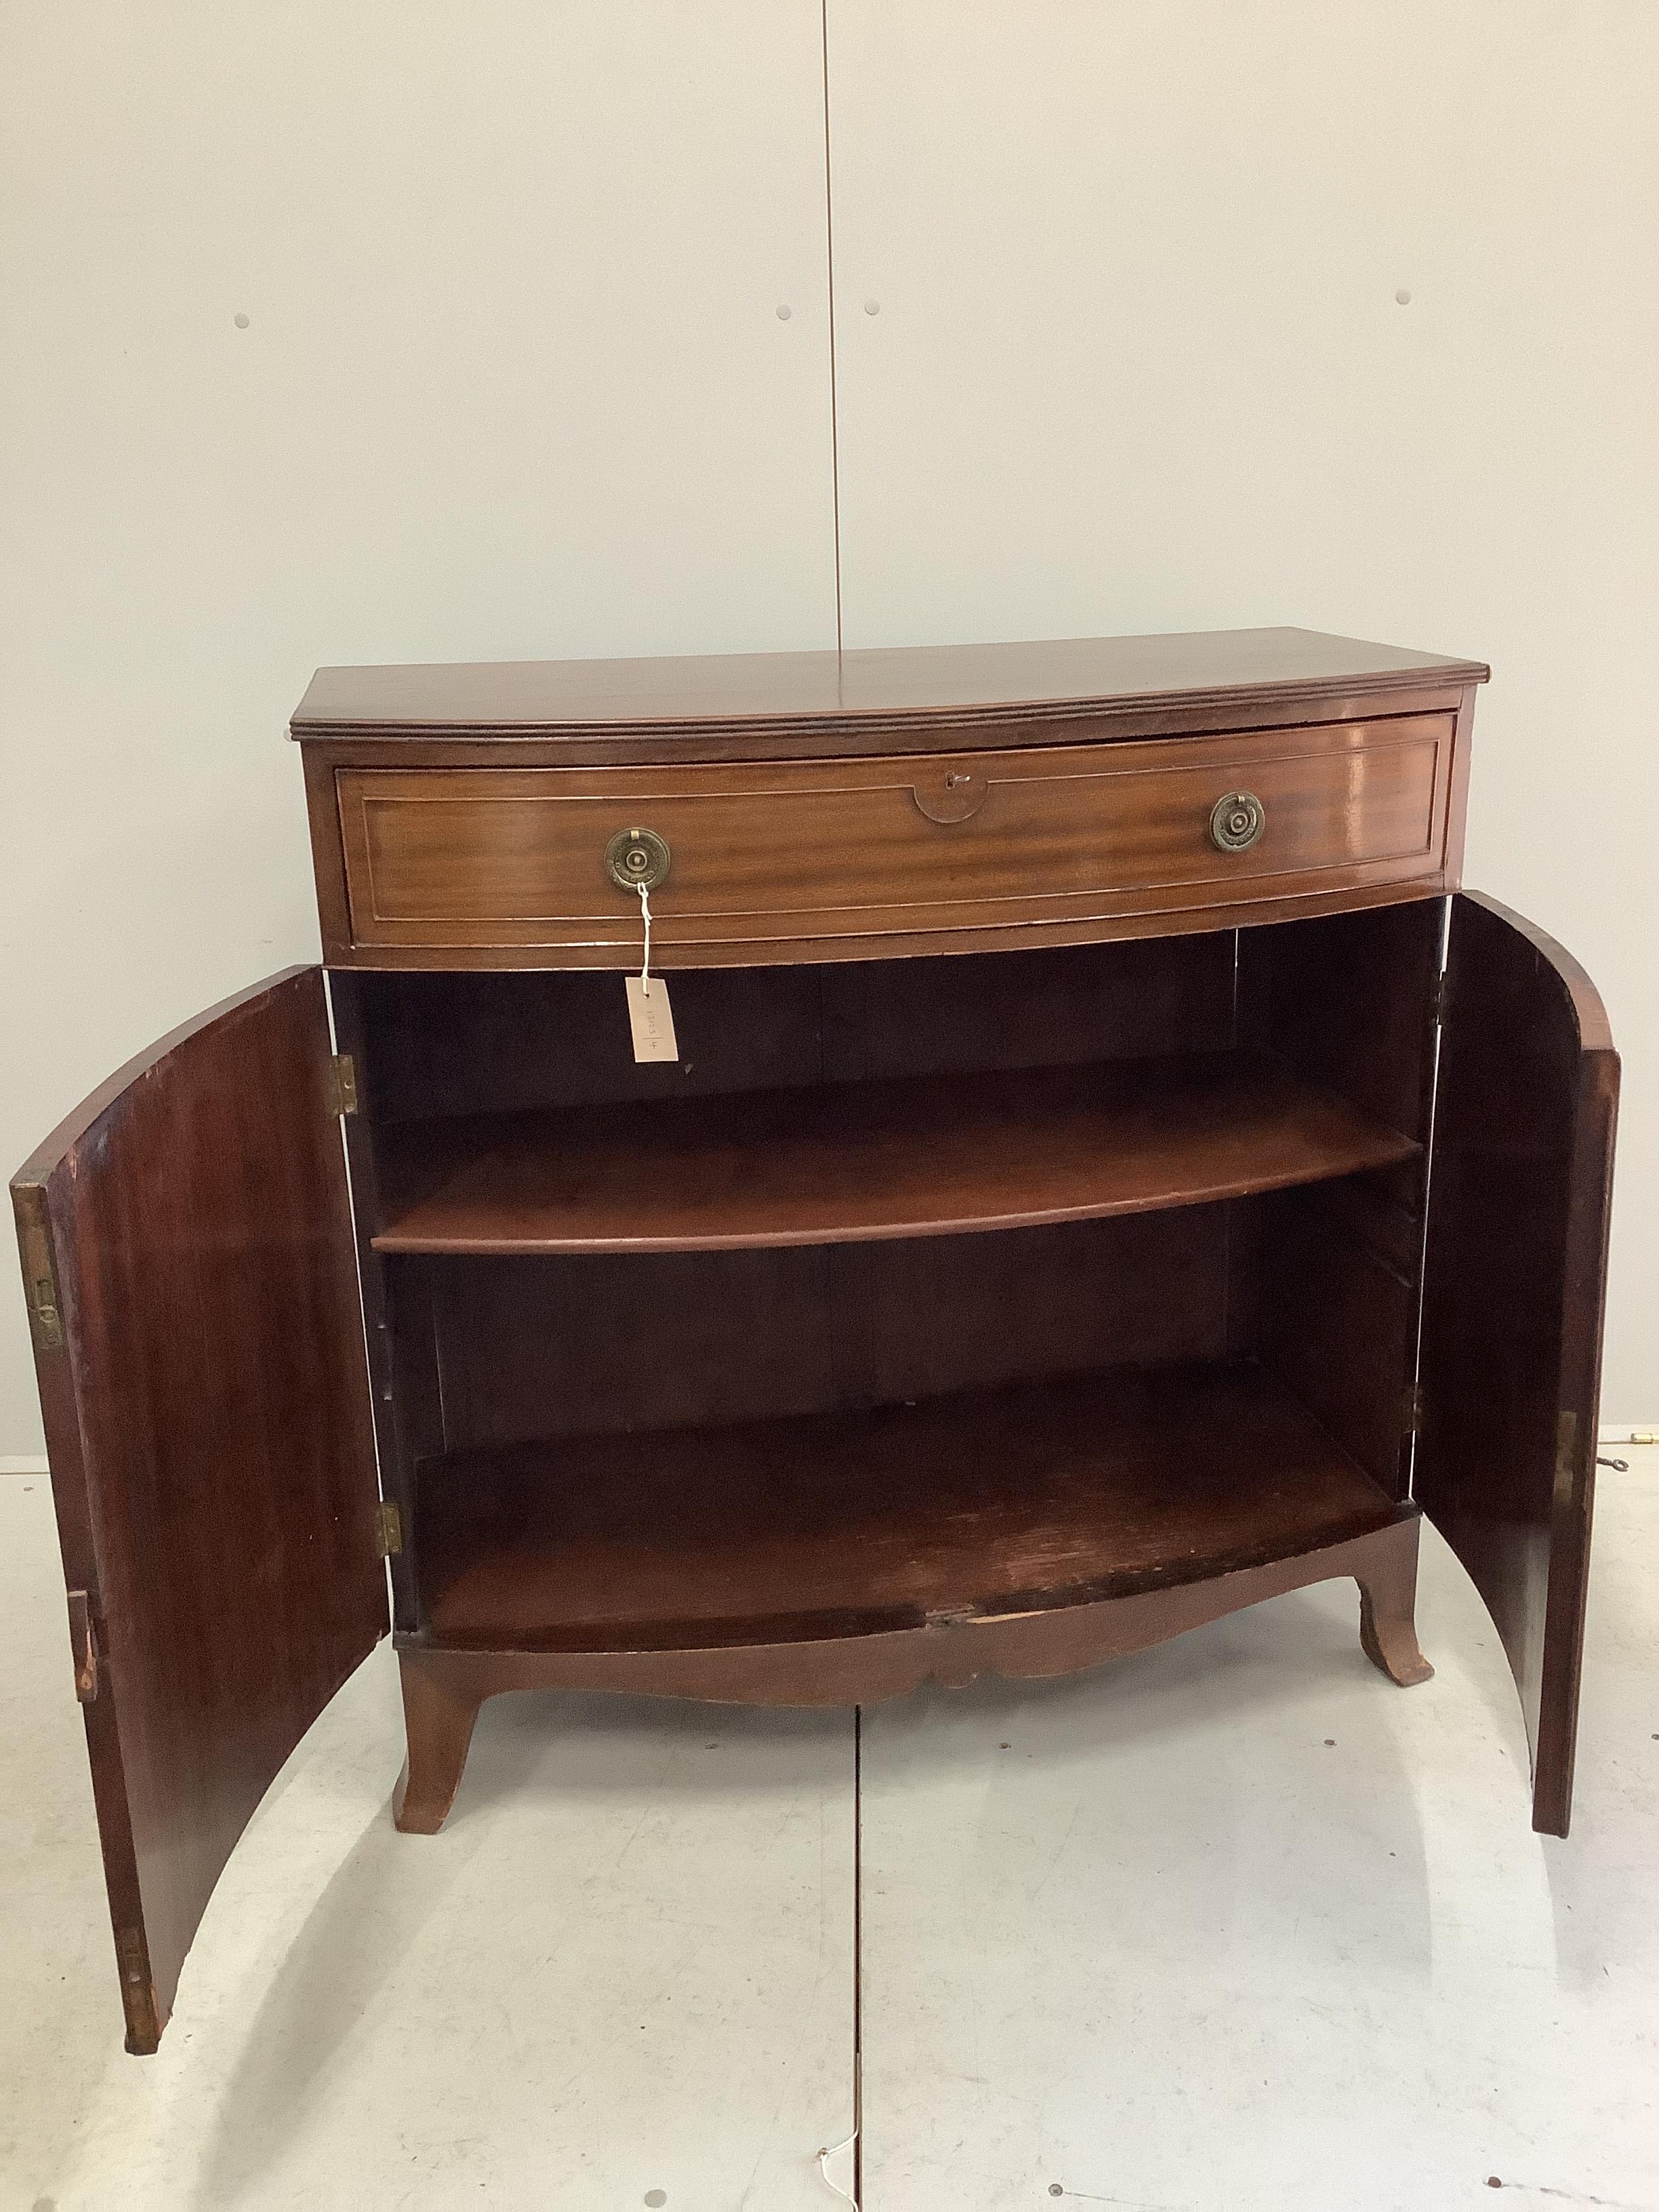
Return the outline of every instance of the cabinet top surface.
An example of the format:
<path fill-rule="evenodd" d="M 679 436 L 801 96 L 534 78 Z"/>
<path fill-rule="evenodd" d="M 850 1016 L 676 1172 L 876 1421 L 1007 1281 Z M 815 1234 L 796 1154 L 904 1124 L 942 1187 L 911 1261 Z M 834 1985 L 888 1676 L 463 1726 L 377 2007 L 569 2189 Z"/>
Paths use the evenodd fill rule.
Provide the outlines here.
<path fill-rule="evenodd" d="M 1482 682 L 1489 672 L 1480 663 L 1287 627 L 1091 639 L 729 655 L 325 668 L 317 672 L 291 721 L 295 738 L 537 738 L 670 732 L 690 725 L 833 731 L 837 725 L 943 726 L 1023 714 L 1049 716 L 1208 704 L 1237 694 L 1262 699 L 1352 701 L 1356 712 L 1376 693 Z"/>

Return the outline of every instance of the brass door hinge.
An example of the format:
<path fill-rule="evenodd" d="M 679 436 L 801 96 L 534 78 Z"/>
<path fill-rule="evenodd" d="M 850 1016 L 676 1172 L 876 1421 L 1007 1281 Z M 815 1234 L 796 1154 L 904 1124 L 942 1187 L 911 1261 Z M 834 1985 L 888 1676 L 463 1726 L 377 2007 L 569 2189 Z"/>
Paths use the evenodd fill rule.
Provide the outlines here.
<path fill-rule="evenodd" d="M 98 1650 L 88 1592 L 71 1589 L 68 1593 L 68 1605 L 75 1669 L 75 1689 L 77 1700 L 85 1705 L 95 1700 L 98 1692 Z"/>
<path fill-rule="evenodd" d="M 377 1504 L 375 1518 L 377 1555 L 384 1559 L 400 1553 L 403 1548 L 403 1539 L 400 1509 L 395 1502 L 382 1500 Z"/>
<path fill-rule="evenodd" d="M 29 1312 L 35 1343 L 42 1349 L 61 1349 L 65 1340 L 57 1267 L 46 1216 L 44 1190 L 33 1186 L 20 1188 L 15 1194 L 20 1224 L 22 1265 Z"/>
<path fill-rule="evenodd" d="M 329 1075 L 329 1103 L 331 1114 L 337 1119 L 356 1113 L 358 1108 L 356 1073 L 352 1055 L 346 1054 L 337 1054 L 331 1057 Z"/>
<path fill-rule="evenodd" d="M 1402 1425 L 1408 1433 L 1415 1433 L 1422 1426 L 1425 1407 L 1425 1392 L 1419 1382 L 1407 1387 L 1403 1395 L 1401 1407 Z"/>
<path fill-rule="evenodd" d="M 1431 1021 L 1436 1026 L 1444 1025 L 1449 995 L 1449 970 L 1438 974 L 1431 986 L 1430 996 Z"/>

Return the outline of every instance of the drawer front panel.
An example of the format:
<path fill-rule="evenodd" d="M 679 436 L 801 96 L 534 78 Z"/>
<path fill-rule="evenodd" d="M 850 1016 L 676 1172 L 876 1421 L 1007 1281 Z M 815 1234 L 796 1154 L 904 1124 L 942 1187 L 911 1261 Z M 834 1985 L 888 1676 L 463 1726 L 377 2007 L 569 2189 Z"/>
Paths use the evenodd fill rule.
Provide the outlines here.
<path fill-rule="evenodd" d="M 1453 720 L 1431 715 L 1219 738 L 1019 749 L 1000 752 L 655 769 L 339 769 L 337 781 L 353 948 L 567 951 L 587 963 L 626 965 L 641 943 L 638 901 L 608 878 L 605 851 L 617 831 L 638 826 L 654 831 L 672 850 L 670 876 L 652 897 L 655 944 L 668 965 L 734 958 L 814 957 L 805 947 L 842 940 L 858 952 L 907 949 L 866 941 L 944 932 L 1080 923 L 1434 878 L 1443 862 Z M 1219 849 L 1210 828 L 1217 800 L 1240 790 L 1261 801 L 1263 826 L 1247 850 Z"/>

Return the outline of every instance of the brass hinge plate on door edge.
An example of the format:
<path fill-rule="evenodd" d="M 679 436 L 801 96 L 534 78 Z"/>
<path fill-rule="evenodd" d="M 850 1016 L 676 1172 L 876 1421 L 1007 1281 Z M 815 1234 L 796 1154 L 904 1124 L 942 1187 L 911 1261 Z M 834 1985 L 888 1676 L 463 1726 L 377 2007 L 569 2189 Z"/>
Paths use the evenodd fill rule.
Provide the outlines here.
<path fill-rule="evenodd" d="M 68 1592 L 68 1606 L 75 1669 L 75 1689 L 77 1701 L 86 1705 L 94 1701 L 98 1693 L 98 1650 L 88 1595 L 85 1590 L 72 1589 Z"/>
<path fill-rule="evenodd" d="M 60 1349 L 65 1341 L 57 1267 L 46 1213 L 44 1189 L 27 1185 L 14 1192 L 21 1232 L 21 1259 L 32 1328 L 36 1344 L 41 1349 Z"/>
<path fill-rule="evenodd" d="M 395 1502 L 381 1500 L 376 1505 L 375 1522 L 377 1553 L 382 1559 L 400 1553 L 403 1548 L 403 1540 L 400 1509 Z"/>
<path fill-rule="evenodd" d="M 337 1054 L 331 1057 L 328 1081 L 329 1108 L 332 1117 L 341 1118 L 356 1112 L 358 1108 L 356 1074 L 354 1060 L 350 1054 Z"/>

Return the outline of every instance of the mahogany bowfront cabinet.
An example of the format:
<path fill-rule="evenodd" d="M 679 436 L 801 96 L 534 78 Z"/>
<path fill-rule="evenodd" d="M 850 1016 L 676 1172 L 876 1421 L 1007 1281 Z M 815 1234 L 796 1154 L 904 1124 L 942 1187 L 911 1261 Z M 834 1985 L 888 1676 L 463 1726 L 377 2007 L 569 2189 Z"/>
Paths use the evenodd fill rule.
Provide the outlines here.
<path fill-rule="evenodd" d="M 1576 964 L 1529 924 L 1458 885 L 1475 665 L 1291 629 L 952 649 L 321 672 L 298 711 L 326 963 L 263 982 L 163 1040 L 71 1115 L 13 1182 L 131 2049 L 154 2050 L 210 1889 L 252 1811 L 312 1720 L 390 1626 L 400 1656 L 409 1747 L 398 1825 L 430 1832 L 449 1809 L 482 1699 L 538 1685 L 811 1705 L 1088 1667 L 1303 1583 L 1353 1577 L 1364 1651 L 1397 1684 L 1427 1677 L 1413 1621 L 1419 1515 L 1432 1517 L 1484 1596 L 1512 1664 L 1534 1751 L 1534 1825 L 1566 1831 L 1586 1583 L 1616 1062 L 1597 997 Z M 625 977 L 642 966 L 646 901 L 678 1057 L 635 1060 Z"/>

